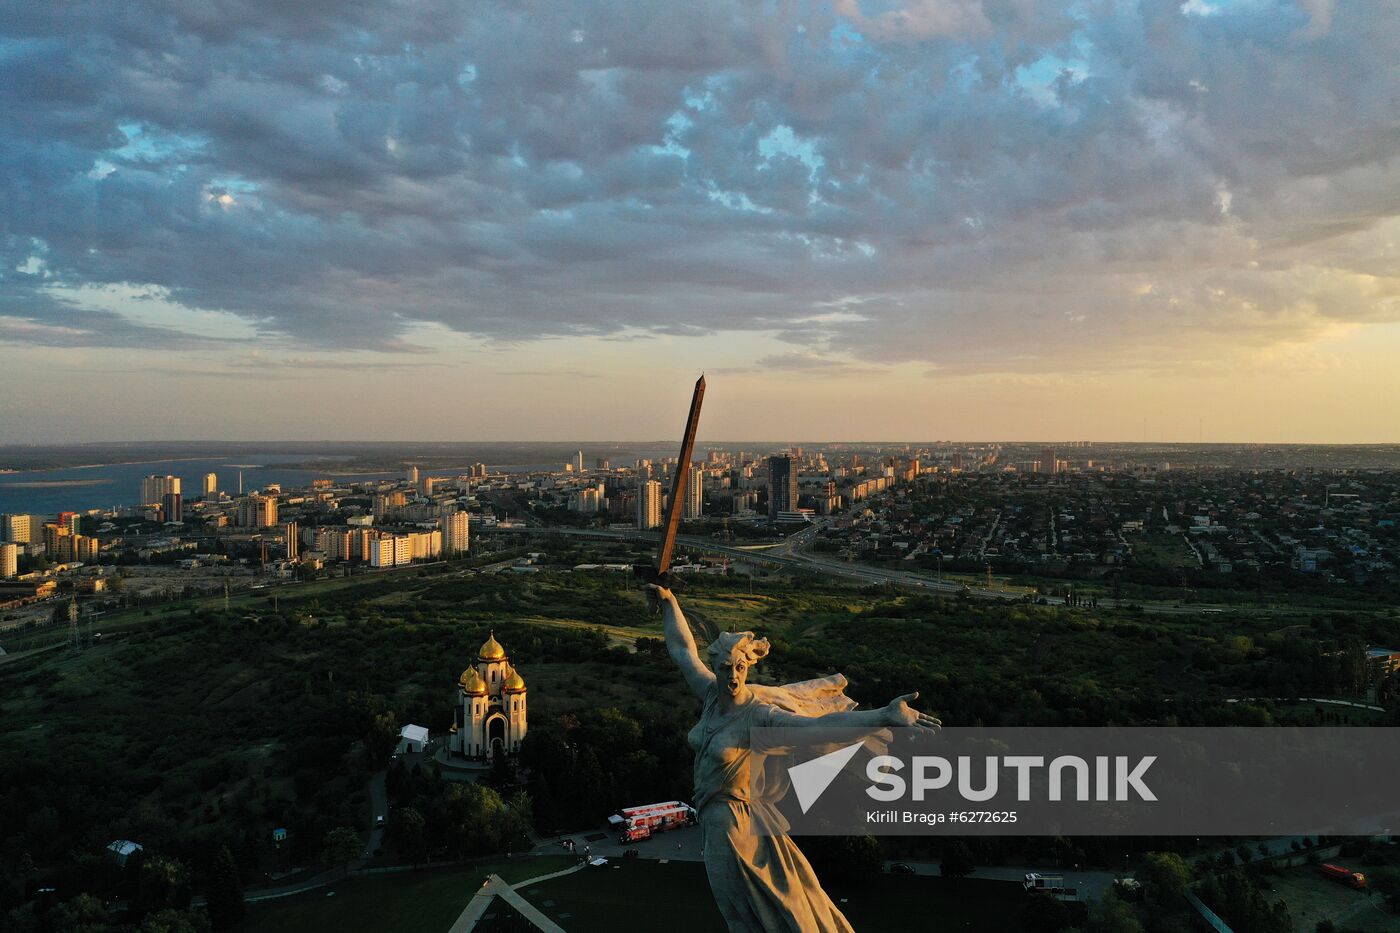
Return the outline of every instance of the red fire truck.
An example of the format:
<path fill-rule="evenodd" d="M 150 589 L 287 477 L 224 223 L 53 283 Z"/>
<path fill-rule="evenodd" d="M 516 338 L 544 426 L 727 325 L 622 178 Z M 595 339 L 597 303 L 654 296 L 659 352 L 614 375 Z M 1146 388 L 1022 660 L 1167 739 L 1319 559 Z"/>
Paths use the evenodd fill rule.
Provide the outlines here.
<path fill-rule="evenodd" d="M 648 838 L 654 834 L 678 827 L 692 825 L 696 820 L 696 811 L 686 803 L 679 801 L 671 801 L 661 803 L 621 809 L 618 814 L 609 817 L 609 825 L 619 832 L 619 843 L 625 843 Z"/>
<path fill-rule="evenodd" d="M 1324 875 L 1358 890 L 1364 890 L 1367 886 L 1367 881 L 1365 875 L 1334 864 L 1321 864 L 1320 869 Z"/>
<path fill-rule="evenodd" d="M 1024 874 L 1023 889 L 1029 892 L 1041 892 L 1051 895 L 1054 899 L 1062 901 L 1078 901 L 1077 888 L 1065 887 L 1062 875 L 1048 875 L 1033 872 Z"/>

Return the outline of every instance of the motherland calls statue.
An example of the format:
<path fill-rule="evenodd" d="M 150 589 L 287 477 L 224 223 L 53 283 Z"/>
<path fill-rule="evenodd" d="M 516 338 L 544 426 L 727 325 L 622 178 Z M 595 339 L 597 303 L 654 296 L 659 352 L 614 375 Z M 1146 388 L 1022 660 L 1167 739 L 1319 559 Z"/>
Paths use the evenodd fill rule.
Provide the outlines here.
<path fill-rule="evenodd" d="M 635 572 L 648 583 L 649 597 L 661 606 L 668 649 L 690 688 L 704 702 L 700 721 L 687 736 L 695 753 L 694 804 L 700 820 L 707 873 L 714 897 L 731 933 L 853 933 L 850 924 L 822 889 L 809 863 L 786 833 L 786 825 L 771 799 L 751 799 L 753 752 L 750 746 L 750 729 L 758 727 L 851 727 L 878 730 L 894 725 L 938 729 L 941 722 L 908 706 L 917 694 L 903 695 L 879 710 L 855 711 L 856 703 L 844 694 L 845 678 L 840 674 L 779 687 L 747 684 L 749 668 L 768 653 L 769 643 L 750 632 L 718 634 L 708 646 L 709 668 L 701 660 L 687 622 L 672 591 L 671 565 L 678 534 L 706 383 L 703 373 L 696 381 L 667 505 L 655 562 L 637 565 Z"/>
<path fill-rule="evenodd" d="M 769 652 L 768 642 L 748 632 L 721 633 L 708 645 L 709 667 L 701 660 L 685 616 L 670 589 L 652 583 L 648 595 L 661 606 L 668 649 L 690 688 L 703 702 L 702 716 L 687 738 L 694 751 L 694 804 L 701 826 L 706 868 L 713 895 L 731 933 L 851 933 L 852 926 L 823 890 L 807 859 L 784 831 L 769 802 L 750 799 L 750 728 L 817 726 L 875 728 L 902 726 L 938 729 L 941 722 L 908 706 L 918 693 L 901 696 L 882 708 L 856 712 L 856 703 L 844 694 L 845 678 L 840 674 L 779 687 L 747 684 L 749 669 Z"/>

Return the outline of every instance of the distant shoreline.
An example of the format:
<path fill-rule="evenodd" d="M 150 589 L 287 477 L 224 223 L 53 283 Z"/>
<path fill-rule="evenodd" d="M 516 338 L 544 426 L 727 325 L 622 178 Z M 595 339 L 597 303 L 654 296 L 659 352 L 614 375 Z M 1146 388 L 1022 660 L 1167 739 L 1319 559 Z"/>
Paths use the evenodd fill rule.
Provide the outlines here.
<path fill-rule="evenodd" d="M 114 479 L 71 479 L 67 480 L 36 481 L 5 483 L 0 483 L 0 487 L 11 489 L 35 489 L 94 486 L 115 483 Z"/>
<path fill-rule="evenodd" d="M 0 471 L 5 474 L 17 474 L 51 472 L 62 470 L 95 469 L 109 467 L 168 462 L 191 462 L 226 459 L 227 455 L 218 455 L 205 457 L 173 457 L 131 461 L 118 461 L 22 469 L 6 468 Z"/>

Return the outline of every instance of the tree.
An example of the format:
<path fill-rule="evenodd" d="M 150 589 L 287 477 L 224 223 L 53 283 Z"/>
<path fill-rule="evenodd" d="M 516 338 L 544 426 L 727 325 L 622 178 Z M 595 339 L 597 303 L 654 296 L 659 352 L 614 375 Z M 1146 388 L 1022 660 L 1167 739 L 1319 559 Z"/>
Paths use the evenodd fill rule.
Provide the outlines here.
<path fill-rule="evenodd" d="M 220 929 L 232 926 L 243 917 L 245 910 L 244 898 L 239 870 L 230 849 L 226 845 L 221 847 L 211 866 L 206 896 L 208 915 L 214 927 Z"/>
<path fill-rule="evenodd" d="M 396 717 L 391 710 L 372 715 L 364 740 L 368 766 L 373 769 L 384 767 L 388 762 L 399 740 L 399 731 Z"/>
<path fill-rule="evenodd" d="M 1181 856 L 1174 853 L 1150 852 L 1144 856 L 1142 865 L 1137 874 L 1138 880 L 1142 882 L 1145 899 L 1158 906 L 1173 905 L 1185 894 L 1190 872 Z"/>
<path fill-rule="evenodd" d="M 966 843 L 956 839 L 944 849 L 940 865 L 940 874 L 946 877 L 965 877 L 975 869 L 975 864 L 972 852 Z"/>
<path fill-rule="evenodd" d="M 1272 902 L 1260 889 L 1256 881 L 1240 870 L 1233 870 L 1204 879 L 1199 889 L 1200 898 L 1239 933 L 1292 933 L 1293 925 L 1287 905 L 1282 901 Z"/>
<path fill-rule="evenodd" d="M 1084 928 L 1084 933 L 1143 933 L 1143 927 L 1131 905 L 1115 897 L 1105 897 L 1090 908 L 1088 919 Z"/>
<path fill-rule="evenodd" d="M 343 871 L 348 872 L 349 866 L 361 853 L 361 841 L 358 833 L 347 827 L 339 827 L 327 832 L 322 848 L 322 858 L 328 864 L 341 866 Z"/>
<path fill-rule="evenodd" d="M 506 801 L 506 811 L 504 815 L 502 838 L 507 847 L 511 849 L 528 847 L 530 840 L 530 831 L 533 824 L 533 815 L 534 805 L 530 794 L 520 789 Z"/>
<path fill-rule="evenodd" d="M 1372 889 L 1384 897 L 1391 910 L 1400 910 L 1400 869 L 1393 867 L 1384 867 L 1371 872 L 1368 877 Z"/>
<path fill-rule="evenodd" d="M 208 924 L 200 922 L 198 917 L 186 911 L 166 909 L 146 916 L 139 928 L 139 933 L 201 933 L 208 929 Z"/>
<path fill-rule="evenodd" d="M 188 908 L 190 900 L 190 883 L 189 872 L 185 865 L 176 859 L 159 855 L 148 855 L 141 867 L 136 894 L 132 904 L 132 914 L 139 916 L 169 908 L 184 910 Z"/>
<path fill-rule="evenodd" d="M 459 857 L 496 851 L 500 851 L 503 826 L 504 805 L 499 795 L 494 789 L 479 784 L 454 783 L 447 790 L 445 796 L 445 835 Z"/>
<path fill-rule="evenodd" d="M 1023 929 L 1029 933 L 1059 933 L 1070 928 L 1072 919 L 1069 909 L 1064 903 L 1048 895 L 1039 895 L 1028 898 L 1021 916 Z"/>
<path fill-rule="evenodd" d="M 397 812 L 393 825 L 394 835 L 403 854 L 409 857 L 415 866 L 426 856 L 426 822 L 420 812 L 412 807 L 404 807 Z"/>
<path fill-rule="evenodd" d="M 57 933 L 106 933 L 114 928 L 108 911 L 100 899 L 89 894 L 81 894 L 76 897 L 60 904 L 50 913 L 51 929 Z"/>

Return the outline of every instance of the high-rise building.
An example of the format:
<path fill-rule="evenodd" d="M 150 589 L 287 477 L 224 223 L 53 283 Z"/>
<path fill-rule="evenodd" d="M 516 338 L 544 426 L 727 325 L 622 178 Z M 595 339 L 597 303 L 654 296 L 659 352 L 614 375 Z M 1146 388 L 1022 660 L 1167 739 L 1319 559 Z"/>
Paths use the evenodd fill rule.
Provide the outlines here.
<path fill-rule="evenodd" d="M 32 520 L 29 514 L 12 514 L 4 516 L 3 529 L 3 537 L 4 541 L 17 544 L 28 544 L 32 539 Z"/>
<path fill-rule="evenodd" d="M 416 486 L 419 481 L 419 471 L 416 465 L 409 465 L 406 471 L 406 480 L 408 484 Z"/>
<path fill-rule="evenodd" d="M 635 519 L 636 511 L 636 493 L 634 489 L 613 489 L 606 497 L 606 509 L 609 516 L 619 521 Z"/>
<path fill-rule="evenodd" d="M 637 496 L 636 526 L 640 529 L 650 529 L 660 527 L 662 522 L 662 484 L 656 480 L 647 480 L 638 485 Z"/>
<path fill-rule="evenodd" d="M 582 450 L 576 452 L 573 460 L 574 472 L 581 474 L 584 470 L 584 456 Z"/>
<path fill-rule="evenodd" d="M 685 504 L 683 517 L 687 519 L 698 519 L 703 517 L 704 491 L 704 471 L 692 467 L 688 470 L 685 494 Z"/>
<path fill-rule="evenodd" d="M 168 494 L 181 492 L 181 478 L 171 475 L 149 475 L 142 480 L 141 489 L 141 505 L 158 505 L 162 503 L 164 496 Z"/>
<path fill-rule="evenodd" d="M 216 473 L 210 472 L 204 475 L 203 482 L 203 498 L 207 500 L 218 499 L 218 481 Z"/>
<path fill-rule="evenodd" d="M 62 559 L 66 548 L 62 539 L 71 536 L 71 531 L 67 526 L 54 523 L 45 523 L 43 527 L 43 535 L 45 555 L 51 558 Z"/>
<path fill-rule="evenodd" d="M 364 559 L 373 567 L 405 566 L 415 560 L 438 558 L 442 551 L 443 534 L 439 529 L 428 532 L 417 532 L 406 535 L 389 535 L 381 533 L 379 537 L 365 539 L 361 546 L 365 549 Z"/>
<path fill-rule="evenodd" d="M 1057 454 L 1054 448 L 1047 447 L 1043 449 L 1041 454 L 1039 472 L 1043 474 L 1053 475 L 1057 473 Z"/>
<path fill-rule="evenodd" d="M 274 497 L 261 495 L 254 493 L 242 499 L 238 505 L 238 524 L 243 527 L 272 527 L 278 523 L 278 500 Z"/>
<path fill-rule="evenodd" d="M 87 562 L 96 560 L 100 551 L 100 542 L 96 537 L 78 534 L 70 534 L 63 539 L 64 551 L 61 556 L 64 561 Z"/>
<path fill-rule="evenodd" d="M 591 486 L 581 489 L 570 498 L 569 506 L 572 511 L 590 515 L 599 513 L 603 500 L 597 487 Z"/>
<path fill-rule="evenodd" d="M 611 469 L 611 465 L 610 460 L 603 458 L 595 458 L 595 469 L 605 471 Z"/>
<path fill-rule="evenodd" d="M 6 542 L 0 544 L 0 579 L 12 579 L 18 575 L 18 564 L 19 546 L 14 543 Z"/>
<path fill-rule="evenodd" d="M 370 566 L 377 567 L 393 566 L 395 554 L 392 535 L 370 539 L 365 542 L 366 548 L 364 555 L 364 559 Z"/>
<path fill-rule="evenodd" d="M 162 498 L 161 504 L 166 522 L 173 522 L 178 523 L 183 521 L 183 508 L 182 495 L 177 492 L 165 494 Z"/>
<path fill-rule="evenodd" d="M 779 512 L 795 512 L 798 506 L 798 478 L 797 465 L 791 456 L 783 455 L 769 457 L 768 511 L 769 518 L 776 520 Z"/>
<path fill-rule="evenodd" d="M 286 555 L 288 560 L 296 560 L 299 558 L 300 542 L 298 531 L 298 523 L 293 520 L 284 524 L 284 535 Z"/>
<path fill-rule="evenodd" d="M 442 555 L 443 537 L 441 530 L 436 530 L 412 533 L 406 536 L 408 544 L 409 560 L 436 559 Z"/>
<path fill-rule="evenodd" d="M 442 534 L 442 546 L 445 553 L 449 555 L 458 555 L 466 553 L 469 549 L 469 513 L 465 511 L 457 511 L 439 518 L 439 523 Z"/>
<path fill-rule="evenodd" d="M 399 508 L 405 505 L 407 501 L 406 493 L 402 490 L 394 490 L 384 494 L 376 495 L 373 500 L 373 516 L 376 521 L 383 521 L 389 514 L 391 510 Z"/>

